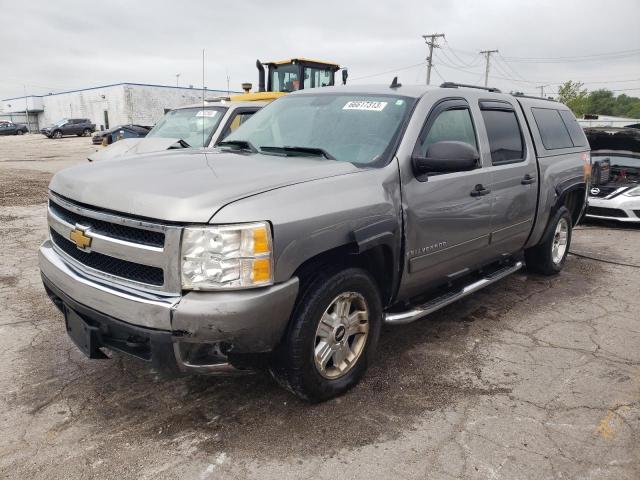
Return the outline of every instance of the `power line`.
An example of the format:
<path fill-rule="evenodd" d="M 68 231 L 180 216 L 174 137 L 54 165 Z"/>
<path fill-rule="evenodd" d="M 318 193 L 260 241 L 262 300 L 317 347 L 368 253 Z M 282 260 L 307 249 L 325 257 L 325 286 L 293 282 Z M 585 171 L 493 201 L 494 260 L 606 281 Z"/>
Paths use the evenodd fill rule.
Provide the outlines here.
<path fill-rule="evenodd" d="M 510 61 L 529 60 L 574 60 L 586 58 L 603 57 L 609 56 L 628 55 L 640 54 L 640 49 L 633 49 L 627 50 L 620 51 L 586 55 L 572 56 L 548 57 L 502 57 Z"/>
<path fill-rule="evenodd" d="M 472 53 L 473 57 L 473 61 L 471 63 L 467 63 L 460 58 L 455 52 L 455 49 L 453 49 L 445 38 L 444 41 L 445 41 L 446 49 L 451 53 L 453 57 L 457 59 L 461 66 L 468 68 L 475 66 L 479 64 L 480 58 L 476 53 Z M 444 53 L 445 52 L 444 47 L 441 51 Z M 454 61 L 450 63 L 455 63 Z"/>
<path fill-rule="evenodd" d="M 421 62 L 416 64 L 415 64 L 397 68 L 390 70 L 382 72 L 364 76 L 351 79 L 350 81 L 354 81 L 359 80 L 371 78 L 379 76 L 398 72 L 399 71 L 407 70 L 413 68 L 421 66 L 425 66 L 426 62 Z"/>

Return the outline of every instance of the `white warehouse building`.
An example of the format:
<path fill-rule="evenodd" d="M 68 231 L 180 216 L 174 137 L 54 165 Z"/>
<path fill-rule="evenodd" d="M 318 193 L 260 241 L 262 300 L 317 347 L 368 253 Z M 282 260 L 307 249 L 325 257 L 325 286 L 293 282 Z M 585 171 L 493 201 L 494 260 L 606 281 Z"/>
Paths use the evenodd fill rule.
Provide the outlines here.
<path fill-rule="evenodd" d="M 30 126 L 32 132 L 63 118 L 88 118 L 100 130 L 123 124 L 153 125 L 170 109 L 202 101 L 203 90 L 196 88 L 130 83 L 115 84 L 63 92 L 6 99 L 0 101 L 0 120 L 10 120 Z M 228 91 L 204 89 L 205 98 L 229 94 Z M 24 112 L 28 112 L 28 120 Z"/>

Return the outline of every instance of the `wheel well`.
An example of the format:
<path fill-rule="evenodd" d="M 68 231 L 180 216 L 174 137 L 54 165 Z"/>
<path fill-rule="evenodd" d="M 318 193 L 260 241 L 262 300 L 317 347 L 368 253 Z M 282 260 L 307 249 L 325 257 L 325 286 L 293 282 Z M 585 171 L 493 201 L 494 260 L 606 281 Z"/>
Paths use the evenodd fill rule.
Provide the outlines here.
<path fill-rule="evenodd" d="M 561 197 L 560 205 L 564 205 L 570 212 L 572 220 L 572 225 L 576 225 L 583 211 L 585 199 L 585 187 L 580 186 L 567 192 Z"/>
<path fill-rule="evenodd" d="M 393 259 L 391 248 L 385 245 L 378 245 L 359 253 L 357 245 L 353 243 L 335 248 L 321 253 L 305 261 L 293 274 L 298 277 L 301 285 L 300 292 L 304 288 L 320 269 L 335 267 L 342 269 L 352 267 L 362 268 L 371 274 L 378 286 L 383 304 L 388 305 L 392 298 L 394 278 Z"/>

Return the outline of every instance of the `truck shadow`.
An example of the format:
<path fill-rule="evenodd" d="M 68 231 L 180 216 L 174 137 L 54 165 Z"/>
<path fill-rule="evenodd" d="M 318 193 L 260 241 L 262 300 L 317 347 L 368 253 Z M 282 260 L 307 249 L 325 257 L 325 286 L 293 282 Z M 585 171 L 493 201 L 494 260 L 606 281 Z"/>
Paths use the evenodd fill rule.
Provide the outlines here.
<path fill-rule="evenodd" d="M 54 428 L 64 430 L 77 424 L 88 425 L 113 446 L 126 442 L 158 442 L 163 448 L 180 450 L 187 443 L 206 453 L 249 451 L 274 458 L 305 455 L 331 455 L 343 448 L 354 448 L 397 437 L 414 425 L 418 417 L 428 412 L 443 409 L 460 400 L 478 395 L 508 394 L 510 390 L 492 385 L 481 378 L 482 356 L 477 342 L 490 341 L 504 316 L 521 301 L 543 291 L 549 296 L 577 295 L 586 291 L 579 285 L 551 294 L 551 285 L 560 281 L 517 274 L 413 324 L 384 328 L 375 362 L 360 385 L 343 397 L 316 406 L 304 403 L 281 389 L 265 374 L 241 377 L 189 377 L 169 380 L 161 378 L 144 364 L 125 358 L 102 361 L 90 361 L 82 357 L 65 335 L 60 321 L 46 323 L 38 327 L 42 335 L 21 351 L 24 384 L 18 385 L 8 402 L 24 409 L 32 416 L 65 413 L 67 419 Z M 34 292 L 34 318 L 50 318 L 56 314 L 39 292 Z"/>

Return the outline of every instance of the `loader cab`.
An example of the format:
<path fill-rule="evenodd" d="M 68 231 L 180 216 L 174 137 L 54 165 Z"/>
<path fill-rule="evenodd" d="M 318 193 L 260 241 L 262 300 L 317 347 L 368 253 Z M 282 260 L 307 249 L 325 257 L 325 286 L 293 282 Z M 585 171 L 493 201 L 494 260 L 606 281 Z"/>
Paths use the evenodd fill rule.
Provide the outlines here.
<path fill-rule="evenodd" d="M 335 85 L 335 73 L 341 68 L 337 64 L 301 58 L 296 58 L 275 62 L 267 62 L 264 64 L 268 69 L 266 90 L 269 92 L 276 92 L 289 93 L 297 90 Z"/>

